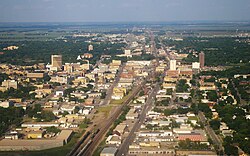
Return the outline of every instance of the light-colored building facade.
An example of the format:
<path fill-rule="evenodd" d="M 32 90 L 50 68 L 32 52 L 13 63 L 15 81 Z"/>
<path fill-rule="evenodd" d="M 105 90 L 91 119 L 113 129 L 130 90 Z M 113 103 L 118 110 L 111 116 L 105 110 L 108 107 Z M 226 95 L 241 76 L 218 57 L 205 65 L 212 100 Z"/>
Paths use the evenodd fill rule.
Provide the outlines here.
<path fill-rule="evenodd" d="M 51 66 L 53 69 L 53 67 L 58 69 L 56 70 L 60 70 L 62 67 L 62 55 L 51 55 Z"/>
<path fill-rule="evenodd" d="M 176 70 L 176 60 L 170 60 L 170 70 Z"/>

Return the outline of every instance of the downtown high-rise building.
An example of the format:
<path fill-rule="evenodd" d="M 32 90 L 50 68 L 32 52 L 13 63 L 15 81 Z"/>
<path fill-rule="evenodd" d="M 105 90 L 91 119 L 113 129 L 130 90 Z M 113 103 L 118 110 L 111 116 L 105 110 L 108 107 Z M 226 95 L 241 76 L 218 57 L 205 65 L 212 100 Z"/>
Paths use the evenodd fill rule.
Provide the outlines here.
<path fill-rule="evenodd" d="M 170 70 L 176 70 L 176 60 L 170 60 Z"/>
<path fill-rule="evenodd" d="M 202 53 L 199 53 L 199 58 L 200 68 L 203 68 L 205 65 L 205 56 L 204 52 L 200 52 Z"/>
<path fill-rule="evenodd" d="M 94 49 L 93 45 L 89 45 L 88 47 L 88 51 L 93 51 Z"/>
<path fill-rule="evenodd" d="M 62 68 L 62 55 L 51 55 L 51 67 L 53 68 L 57 68 L 57 70 L 61 70 Z"/>

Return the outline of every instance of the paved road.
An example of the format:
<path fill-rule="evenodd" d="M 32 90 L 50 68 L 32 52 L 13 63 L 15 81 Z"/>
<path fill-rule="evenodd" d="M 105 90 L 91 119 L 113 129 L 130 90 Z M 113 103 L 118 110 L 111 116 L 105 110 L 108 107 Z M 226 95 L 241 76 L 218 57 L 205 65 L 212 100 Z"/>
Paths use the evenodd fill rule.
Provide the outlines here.
<path fill-rule="evenodd" d="M 198 114 L 198 116 L 200 120 L 204 126 L 204 128 L 209 136 L 212 140 L 214 144 L 215 145 L 219 148 L 215 150 L 221 151 L 224 151 L 224 149 L 222 145 L 222 141 L 223 142 L 221 138 L 216 135 L 214 131 L 207 122 L 207 120 L 204 114 L 202 113 L 204 112 L 199 111 Z M 197 103 L 197 98 L 196 91 L 193 99 L 193 102 L 196 103 L 197 106 L 198 101 Z M 198 90 L 198 87 L 196 86 L 193 88 L 196 90 Z M 198 79 L 194 80 L 196 81 L 196 84 L 198 84 Z"/>
<path fill-rule="evenodd" d="M 199 111 L 198 116 L 200 120 L 203 124 L 206 131 L 212 140 L 214 144 L 214 145 L 218 146 L 219 150 L 218 148 L 219 151 L 223 151 L 224 147 L 223 149 L 222 142 L 219 138 L 215 133 L 214 130 L 210 127 L 211 126 L 207 124 L 207 122 L 206 118 L 202 112 L 200 112 Z"/>
<path fill-rule="evenodd" d="M 110 127 L 113 123 L 119 116 L 122 111 L 123 106 L 127 105 L 133 98 L 134 97 L 138 94 L 142 87 L 143 86 L 145 85 L 146 81 L 142 81 L 140 85 L 133 89 L 131 96 L 119 107 L 118 106 L 117 110 L 112 113 L 110 118 L 107 119 L 106 122 L 102 122 L 104 123 L 97 126 L 100 130 L 97 134 L 91 141 L 88 147 L 87 146 L 85 151 L 78 155 L 80 155 L 87 156 L 92 155 L 96 148 L 102 140 L 104 136 Z M 109 89 L 107 92 L 106 98 L 105 99 L 101 105 L 105 105 L 109 103 L 110 102 L 113 90 L 113 89 L 117 84 L 119 82 L 120 76 L 123 70 L 124 66 L 125 65 L 122 65 L 118 72 L 113 84 Z M 147 112 L 150 107 L 145 107 L 145 110 L 143 111 Z M 142 120 L 143 115 L 139 118 L 139 122 L 143 121 L 145 120 Z M 146 80 L 149 79 L 150 76 L 149 75 L 146 79 Z M 154 92 L 156 94 L 157 92 L 158 91 Z M 158 87 L 159 89 L 159 84 Z M 152 100 L 151 103 L 152 105 Z M 145 115 L 146 117 L 146 114 Z"/>
<path fill-rule="evenodd" d="M 239 100 L 240 104 L 238 105 L 243 106 L 247 103 L 244 103 L 241 97 L 241 95 L 238 90 L 238 89 L 235 85 L 234 81 L 232 79 L 230 80 L 233 86 L 236 91 L 237 97 L 238 95 L 240 102 Z"/>
<path fill-rule="evenodd" d="M 157 56 L 157 50 L 155 41 L 155 37 L 152 31 L 150 29 L 149 32 L 151 43 L 151 47 L 152 45 L 151 50 L 151 54 L 154 54 L 152 55 Z"/>
<path fill-rule="evenodd" d="M 142 83 L 142 85 L 137 86 L 133 91 L 133 92 L 129 98 L 125 101 L 124 101 L 123 105 L 119 106 L 110 116 L 110 117 L 99 124 L 95 127 L 94 127 L 90 130 L 91 132 L 95 129 L 100 129 L 100 131 L 96 134 L 94 138 L 89 138 L 85 141 L 78 147 L 78 146 L 71 150 L 73 151 L 77 151 L 68 155 L 73 156 L 79 155 L 86 156 L 92 155 L 96 148 L 102 140 L 106 133 L 110 127 L 119 116 L 121 114 L 122 110 L 122 108 L 130 102 L 133 98 L 140 90 L 144 83 Z M 82 150 L 86 145 L 89 141 L 91 141 L 88 147 L 86 147 L 86 150 L 82 151 Z M 83 151 L 80 153 L 78 152 Z"/>
<path fill-rule="evenodd" d="M 156 84 L 156 86 L 152 91 L 148 97 L 148 98 L 139 117 L 136 121 L 133 128 L 132 129 L 129 133 L 128 137 L 124 140 L 120 146 L 117 154 L 116 154 L 117 156 L 126 155 L 128 153 L 129 147 L 129 146 L 133 141 L 135 137 L 135 132 L 139 130 L 140 127 L 145 120 L 146 116 L 146 113 L 152 108 L 154 101 L 154 99 L 160 87 L 159 84 Z"/>
<path fill-rule="evenodd" d="M 120 77 L 125 65 L 122 65 L 119 69 L 118 73 L 116 75 L 118 76 L 116 76 L 114 81 L 110 87 L 108 89 L 106 93 L 106 96 L 102 103 L 99 105 L 106 105 L 110 103 L 108 102 L 110 102 L 114 87 L 117 86 L 118 83 L 120 79 Z"/>
<path fill-rule="evenodd" d="M 109 129 L 110 127 L 119 116 L 121 114 L 122 110 L 122 108 L 130 102 L 133 98 L 134 97 L 138 94 L 142 87 L 145 83 L 144 81 L 143 83 L 135 88 L 134 89 L 132 92 L 132 93 L 129 98 L 125 101 L 124 101 L 123 105 L 119 106 L 110 116 L 107 120 L 102 123 L 104 124 L 96 125 L 98 126 L 96 127 L 100 129 L 99 133 L 93 138 L 91 143 L 90 144 L 82 154 L 79 154 L 83 156 L 88 156 L 92 155 L 96 148 L 102 140 L 106 133 Z"/>

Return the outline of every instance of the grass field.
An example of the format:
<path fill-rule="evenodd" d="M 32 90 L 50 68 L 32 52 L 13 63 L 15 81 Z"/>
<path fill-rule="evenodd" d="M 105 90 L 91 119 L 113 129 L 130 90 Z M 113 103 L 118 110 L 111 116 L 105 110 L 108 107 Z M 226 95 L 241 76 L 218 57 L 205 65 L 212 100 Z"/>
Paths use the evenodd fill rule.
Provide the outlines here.
<path fill-rule="evenodd" d="M 105 116 L 108 116 L 113 106 L 108 105 L 110 106 L 100 107 L 98 108 L 98 112 L 104 113 Z"/>

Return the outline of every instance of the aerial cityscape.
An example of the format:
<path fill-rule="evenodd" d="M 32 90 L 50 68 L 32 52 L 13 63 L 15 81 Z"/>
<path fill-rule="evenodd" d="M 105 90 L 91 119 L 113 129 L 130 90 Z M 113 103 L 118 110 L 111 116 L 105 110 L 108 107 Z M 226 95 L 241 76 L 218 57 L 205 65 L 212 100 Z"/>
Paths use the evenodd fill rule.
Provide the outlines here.
<path fill-rule="evenodd" d="M 216 5 L 215 0 L 209 2 L 194 0 L 187 1 L 181 0 L 161 0 L 153 1 L 149 0 L 127 1 L 115 0 L 87 2 L 78 0 L 73 1 L 63 0 L 12 1 L 2 0 L 0 6 L 0 156 L 182 156 L 212 156 L 216 155 L 241 156 L 250 156 L 250 17 L 250 1 L 244 0 L 239 2 L 222 0 Z M 203 13 L 197 14 L 200 9 L 206 6 Z M 180 8 L 179 13 L 173 14 L 176 8 Z M 182 10 L 191 10 L 186 12 Z"/>

